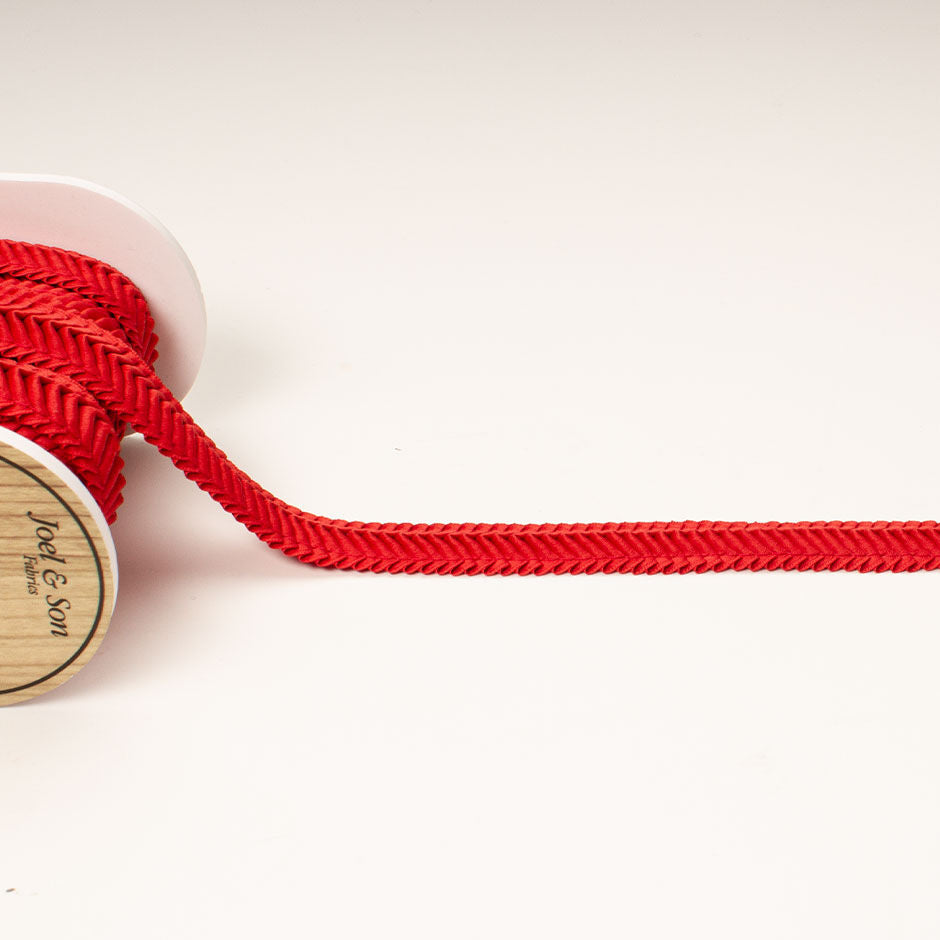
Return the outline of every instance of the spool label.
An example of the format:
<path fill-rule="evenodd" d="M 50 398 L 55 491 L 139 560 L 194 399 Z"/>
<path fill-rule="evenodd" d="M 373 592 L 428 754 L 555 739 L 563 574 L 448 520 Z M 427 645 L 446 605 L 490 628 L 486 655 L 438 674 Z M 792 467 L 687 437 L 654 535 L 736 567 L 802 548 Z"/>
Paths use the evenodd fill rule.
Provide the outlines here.
<path fill-rule="evenodd" d="M 95 651 L 107 627 L 113 603 L 113 588 L 108 548 L 94 519 L 74 490 L 53 471 L 26 454 L 0 440 L 0 706 L 23 700 L 45 691 L 73 675 Z"/>

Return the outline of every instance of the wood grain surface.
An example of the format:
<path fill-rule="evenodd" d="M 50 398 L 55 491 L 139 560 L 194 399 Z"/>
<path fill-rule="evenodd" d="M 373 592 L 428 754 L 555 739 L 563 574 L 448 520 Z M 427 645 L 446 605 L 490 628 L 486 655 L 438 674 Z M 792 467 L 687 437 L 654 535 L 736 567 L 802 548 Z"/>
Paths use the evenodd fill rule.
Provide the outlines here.
<path fill-rule="evenodd" d="M 31 456 L 0 440 L 0 706 L 24 701 L 61 684 L 77 672 L 96 651 L 110 620 L 115 589 L 108 543 L 94 519 L 70 484 Z"/>

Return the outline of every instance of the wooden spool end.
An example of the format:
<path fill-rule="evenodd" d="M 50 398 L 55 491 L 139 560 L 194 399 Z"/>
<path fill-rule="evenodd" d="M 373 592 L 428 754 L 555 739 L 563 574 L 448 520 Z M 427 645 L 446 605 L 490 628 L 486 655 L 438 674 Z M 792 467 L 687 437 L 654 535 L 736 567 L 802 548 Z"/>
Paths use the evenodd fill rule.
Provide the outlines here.
<path fill-rule="evenodd" d="M 106 521 L 87 489 L 67 467 L 45 450 L 18 434 L 0 426 L 0 705 L 14 704 L 48 691 L 72 677 L 94 654 L 109 625 L 117 589 L 116 551 Z"/>

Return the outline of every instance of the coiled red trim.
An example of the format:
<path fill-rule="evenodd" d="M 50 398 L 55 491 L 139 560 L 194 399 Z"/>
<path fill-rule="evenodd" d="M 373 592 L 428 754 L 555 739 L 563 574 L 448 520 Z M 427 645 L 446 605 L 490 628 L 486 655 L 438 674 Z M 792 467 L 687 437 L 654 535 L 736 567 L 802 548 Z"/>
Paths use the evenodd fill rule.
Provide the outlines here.
<path fill-rule="evenodd" d="M 123 486 L 120 440 L 125 424 L 139 432 L 259 538 L 288 555 L 313 565 L 361 570 L 436 574 L 673 573 L 758 569 L 888 571 L 935 569 L 940 563 L 940 527 L 934 522 L 803 522 L 799 523 L 683 522 L 576 524 L 389 524 L 349 522 L 306 513 L 279 500 L 239 470 L 201 430 L 155 374 L 156 336 L 144 297 L 128 279 L 108 265 L 66 250 L 0 240 L 0 423 L 28 437 L 62 459 L 82 479 L 110 522 L 114 519 Z"/>

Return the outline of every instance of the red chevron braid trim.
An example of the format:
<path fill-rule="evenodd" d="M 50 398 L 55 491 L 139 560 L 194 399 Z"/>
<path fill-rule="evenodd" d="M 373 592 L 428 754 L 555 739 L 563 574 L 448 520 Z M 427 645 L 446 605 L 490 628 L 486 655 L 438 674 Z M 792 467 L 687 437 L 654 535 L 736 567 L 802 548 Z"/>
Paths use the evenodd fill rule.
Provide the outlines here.
<path fill-rule="evenodd" d="M 74 470 L 112 522 L 121 499 L 120 435 L 127 423 L 264 542 L 299 560 L 322 567 L 427 574 L 676 573 L 734 570 L 847 570 L 871 572 L 929 570 L 940 566 L 940 527 L 934 522 L 679 522 L 575 524 L 423 524 L 350 522 L 310 514 L 278 500 L 234 465 L 202 431 L 155 374 L 156 338 L 144 298 L 128 279 L 104 263 L 65 250 L 0 240 L 0 423 L 42 445 Z"/>

